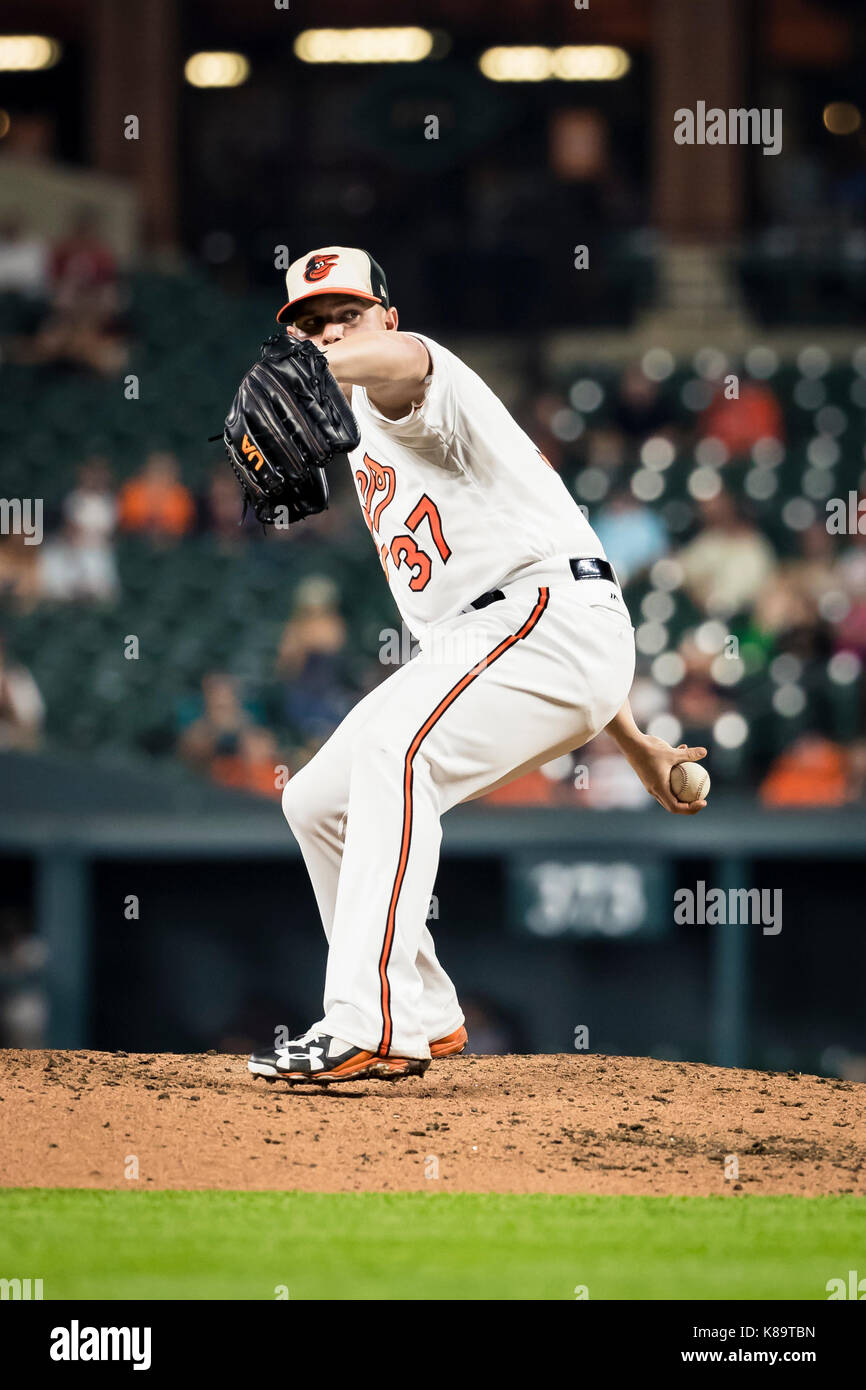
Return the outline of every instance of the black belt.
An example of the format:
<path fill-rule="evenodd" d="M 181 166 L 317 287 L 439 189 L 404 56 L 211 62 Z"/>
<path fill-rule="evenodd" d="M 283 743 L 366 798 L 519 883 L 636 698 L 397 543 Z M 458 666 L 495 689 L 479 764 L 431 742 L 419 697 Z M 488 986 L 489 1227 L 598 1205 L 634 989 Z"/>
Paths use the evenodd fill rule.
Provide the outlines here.
<path fill-rule="evenodd" d="M 596 579 L 601 579 L 618 584 L 613 568 L 607 560 L 595 558 L 580 557 L 570 559 L 569 564 L 575 580 Z M 504 592 L 500 589 L 492 589 L 483 594 L 469 605 L 474 609 L 482 609 L 490 604 L 505 598 Z"/>

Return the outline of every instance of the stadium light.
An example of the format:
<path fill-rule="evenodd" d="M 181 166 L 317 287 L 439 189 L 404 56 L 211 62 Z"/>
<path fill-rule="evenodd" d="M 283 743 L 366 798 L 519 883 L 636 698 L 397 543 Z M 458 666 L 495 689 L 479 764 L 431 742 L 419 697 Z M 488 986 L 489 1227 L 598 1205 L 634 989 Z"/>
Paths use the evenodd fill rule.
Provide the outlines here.
<path fill-rule="evenodd" d="M 190 85 L 199 88 L 235 87 L 244 83 L 249 75 L 250 67 L 248 59 L 241 53 L 226 51 L 202 51 L 194 54 L 187 60 L 184 70 L 185 78 Z"/>
<path fill-rule="evenodd" d="M 479 59 L 479 67 L 485 76 L 494 81 L 542 81 L 550 78 L 550 50 L 541 46 L 527 47 L 513 46 L 507 47 L 501 46 L 486 50 Z"/>
<path fill-rule="evenodd" d="M 294 43 L 294 54 L 303 62 L 312 64 L 349 63 L 393 63 L 421 61 L 429 56 L 434 46 L 434 35 L 428 30 L 416 26 L 339 29 L 313 29 L 300 32 Z"/>
<path fill-rule="evenodd" d="M 61 55 L 61 45 L 55 40 L 41 35 L 1 35 L 0 40 L 0 71 L 35 71 L 50 68 L 58 62 Z"/>
<path fill-rule="evenodd" d="M 853 133 L 859 129 L 862 121 L 861 112 L 853 103 L 845 102 L 832 102 L 825 106 L 822 117 L 825 128 L 834 135 L 845 135 Z"/>
<path fill-rule="evenodd" d="M 483 74 L 492 81 L 541 81 L 554 79 L 565 81 L 598 81 L 619 79 L 629 71 L 631 62 L 628 54 L 621 48 L 605 45 L 570 45 L 553 49 L 542 46 L 499 46 L 486 50 L 479 59 L 479 67 Z"/>
<path fill-rule="evenodd" d="M 592 81 L 617 80 L 627 73 L 631 65 L 629 55 L 620 47 L 601 45 L 566 46 L 555 49 L 551 56 L 551 75 L 559 80 L 572 81 Z"/>

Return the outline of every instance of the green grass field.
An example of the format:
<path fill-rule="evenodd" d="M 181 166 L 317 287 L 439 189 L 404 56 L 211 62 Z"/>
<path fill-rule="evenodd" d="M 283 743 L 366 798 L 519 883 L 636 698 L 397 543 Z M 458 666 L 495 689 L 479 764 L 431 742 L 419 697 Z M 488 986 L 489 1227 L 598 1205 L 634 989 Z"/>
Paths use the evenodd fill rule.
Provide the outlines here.
<path fill-rule="evenodd" d="M 283 1285 L 290 1299 L 517 1299 L 574 1300 L 576 1286 L 587 1286 L 589 1299 L 826 1299 L 826 1281 L 863 1266 L 866 1199 L 851 1197 L 672 1198 L 462 1194 L 346 1194 L 0 1189 L 0 1277 L 43 1278 L 45 1299 L 274 1299 Z"/>

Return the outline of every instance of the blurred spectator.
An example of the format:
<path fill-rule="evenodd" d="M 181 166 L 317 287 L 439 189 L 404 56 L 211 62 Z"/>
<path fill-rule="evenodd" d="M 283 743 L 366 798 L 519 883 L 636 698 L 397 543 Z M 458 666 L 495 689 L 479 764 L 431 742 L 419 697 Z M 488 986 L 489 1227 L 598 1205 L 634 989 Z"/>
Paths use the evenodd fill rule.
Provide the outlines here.
<path fill-rule="evenodd" d="M 837 574 L 848 600 L 848 609 L 841 617 L 835 629 L 835 643 L 838 649 L 853 652 L 862 659 L 866 659 L 866 537 L 858 534 L 838 565 Z"/>
<path fill-rule="evenodd" d="M 817 603 L 829 592 L 838 589 L 839 584 L 835 538 L 830 535 L 824 521 L 818 521 L 796 535 L 800 554 L 784 566 L 790 574 L 797 587 Z"/>
<path fill-rule="evenodd" d="M 38 564 L 39 596 L 50 601 L 113 601 L 119 592 L 119 581 L 112 540 L 117 518 L 117 503 L 112 490 L 109 466 L 103 457 L 94 455 L 78 468 L 78 486 L 64 498 L 62 509 L 64 523 L 59 534 L 49 539 L 41 549 Z"/>
<path fill-rule="evenodd" d="M 119 496 L 119 518 L 121 527 L 125 530 L 147 534 L 152 540 L 175 541 L 190 531 L 196 518 L 192 495 L 180 480 L 179 467 L 175 456 L 167 451 L 157 450 L 150 453 L 141 472 L 124 485 Z"/>
<path fill-rule="evenodd" d="M 5 292 L 38 299 L 45 294 L 48 280 L 48 252 L 46 240 L 36 233 L 28 232 L 22 218 L 6 216 L 0 225 L 0 293 Z"/>
<path fill-rule="evenodd" d="M 487 793 L 483 798 L 484 803 L 495 805 L 541 805 L 560 804 L 563 798 L 556 779 L 548 775 L 539 767 Z"/>
<path fill-rule="evenodd" d="M 8 602 L 16 608 L 25 611 L 31 610 L 38 600 L 40 592 L 39 557 L 38 553 L 41 547 L 27 544 L 26 536 L 14 532 L 0 542 L 0 601 Z"/>
<path fill-rule="evenodd" d="M 38 567 L 40 598 L 50 601 L 67 602 L 89 601 L 110 602 L 117 598 L 119 582 L 113 549 L 100 537 L 96 537 L 74 521 L 67 520 L 58 534 L 46 541 L 40 548 Z"/>
<path fill-rule="evenodd" d="M 580 442 L 584 461 L 587 467 L 599 469 L 609 474 L 614 474 L 625 465 L 627 452 L 625 435 L 616 428 L 596 426 L 586 431 Z"/>
<path fill-rule="evenodd" d="M 725 617 L 750 608 L 775 570 L 775 554 L 769 542 L 746 516 L 730 493 L 721 490 L 715 497 L 701 502 L 700 511 L 704 529 L 675 556 L 684 573 L 684 587 L 694 601 L 708 614 Z"/>
<path fill-rule="evenodd" d="M 0 748 L 32 750 L 38 746 L 45 712 L 43 699 L 32 675 L 23 665 L 14 663 L 6 654 L 4 639 L 0 635 Z"/>
<path fill-rule="evenodd" d="M 120 321 L 117 266 L 112 251 L 100 237 L 97 216 L 91 209 L 82 209 L 69 235 L 54 247 L 50 260 L 50 314 L 31 340 L 18 340 L 11 350 L 13 360 L 34 365 L 56 363 L 88 368 L 103 375 L 120 371 L 126 362 L 127 352 Z"/>
<path fill-rule="evenodd" d="M 658 384 L 646 376 L 638 362 L 628 366 L 621 376 L 611 411 L 612 420 L 634 446 L 641 443 L 649 436 L 658 433 L 672 422 L 671 410 L 662 399 Z"/>
<path fill-rule="evenodd" d="M 728 399 L 721 389 L 699 419 L 698 428 L 699 437 L 714 437 L 722 441 L 731 457 L 747 456 L 758 441 L 767 438 L 785 440 L 784 418 L 781 407 L 771 388 L 766 383 L 740 378 L 738 398 Z"/>
<path fill-rule="evenodd" d="M 866 599 L 853 602 L 848 611 L 838 624 L 835 633 L 835 639 L 838 649 L 855 653 L 862 661 L 866 660 Z"/>
<path fill-rule="evenodd" d="M 759 789 L 760 800 L 767 806 L 840 806 L 849 799 L 849 781 L 848 764 L 844 748 L 816 731 L 803 734 L 776 758 Z"/>
<path fill-rule="evenodd" d="M 636 499 L 629 489 L 624 488 L 614 494 L 600 510 L 593 524 L 621 584 L 626 583 L 644 570 L 668 549 L 668 539 L 665 527 L 658 513 Z"/>
<path fill-rule="evenodd" d="M 51 257 L 50 271 L 53 290 L 53 302 L 56 310 L 65 315 L 83 315 L 95 322 L 103 322 L 116 312 L 118 304 L 118 272 L 114 254 L 100 235 L 100 218 L 94 209 L 82 207 L 77 214 L 69 234 L 55 245 Z"/>
<path fill-rule="evenodd" d="M 851 543 L 839 562 L 838 573 L 845 590 L 854 598 L 866 599 L 866 534 L 858 534 L 852 538 Z"/>
<path fill-rule="evenodd" d="M 185 761 L 202 770 L 207 770 L 217 756 L 233 756 L 237 754 L 241 734 L 253 724 L 254 720 L 240 699 L 236 680 L 231 676 L 215 672 L 204 675 L 201 684 L 200 715 L 182 731 L 178 743 L 178 752 Z"/>
<path fill-rule="evenodd" d="M 849 793 L 851 801 L 866 802 L 866 739 L 858 739 L 851 744 L 848 751 L 849 755 Z"/>
<path fill-rule="evenodd" d="M 235 752 L 219 754 L 213 758 L 210 769 L 212 778 L 223 785 L 276 799 L 280 798 L 284 782 L 278 782 L 278 771 L 280 760 L 276 739 L 270 730 L 257 726 L 250 726 L 239 731 Z"/>
<path fill-rule="evenodd" d="M 284 678 L 284 710 L 286 718 L 304 740 L 327 738 L 347 712 L 355 698 L 349 686 L 347 666 L 347 627 L 337 605 L 338 593 L 336 584 L 326 576 L 310 576 L 299 585 L 293 611 L 282 635 L 277 660 L 277 673 Z"/>
<path fill-rule="evenodd" d="M 236 479 L 223 462 L 215 468 L 210 480 L 207 492 L 202 501 L 202 525 L 208 532 L 227 545 L 234 547 L 245 542 L 251 532 L 240 525 L 242 509 L 241 495 Z"/>
<path fill-rule="evenodd" d="M 797 535 L 800 555 L 779 565 L 775 573 L 758 596 L 753 617 L 755 627 L 764 634 L 776 634 L 818 624 L 821 601 L 825 595 L 840 588 L 839 577 L 834 563 L 833 540 L 822 523 L 818 522 Z"/>
<path fill-rule="evenodd" d="M 762 653 L 766 659 L 775 654 L 790 654 L 805 664 L 825 662 L 832 653 L 833 633 L 828 623 L 821 618 L 816 604 L 798 588 L 791 576 L 787 575 L 765 595 L 760 596 L 751 620 L 743 634 L 744 659 L 749 660 L 749 649 Z"/>
<path fill-rule="evenodd" d="M 577 800 L 579 804 L 597 809 L 625 808 L 645 810 L 654 804 L 636 774 L 609 735 L 602 733 L 575 754 L 578 764 L 575 781 Z"/>
<path fill-rule="evenodd" d="M 672 703 L 672 712 L 680 723 L 683 741 L 691 745 L 712 746 L 712 729 L 720 716 L 732 708 L 731 703 L 720 695 L 708 674 L 695 671 L 688 674 L 675 688 Z"/>
<path fill-rule="evenodd" d="M 116 528 L 118 510 L 108 460 L 100 455 L 93 455 L 82 464 L 78 471 L 78 486 L 64 499 L 63 514 L 91 544 L 109 545 Z"/>

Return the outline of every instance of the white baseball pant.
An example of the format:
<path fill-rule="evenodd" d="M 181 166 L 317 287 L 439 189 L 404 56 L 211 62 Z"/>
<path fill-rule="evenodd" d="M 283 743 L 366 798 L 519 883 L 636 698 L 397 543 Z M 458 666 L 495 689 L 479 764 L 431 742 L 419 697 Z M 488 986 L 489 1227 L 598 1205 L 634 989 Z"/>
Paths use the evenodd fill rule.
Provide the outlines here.
<path fill-rule="evenodd" d="M 454 986 L 438 961 L 426 920 L 438 864 L 442 813 L 587 742 L 605 727 L 626 701 L 635 671 L 633 631 L 624 602 L 613 584 L 601 579 L 574 581 L 565 560 L 534 567 L 531 575 L 506 584 L 504 599 L 434 625 L 419 654 L 360 701 L 310 762 L 284 788 L 283 810 L 305 858 L 329 945 L 323 1018 L 315 1027 L 366 1050 L 415 1058 L 429 1058 L 429 1042 L 451 1033 L 464 1021 Z"/>

